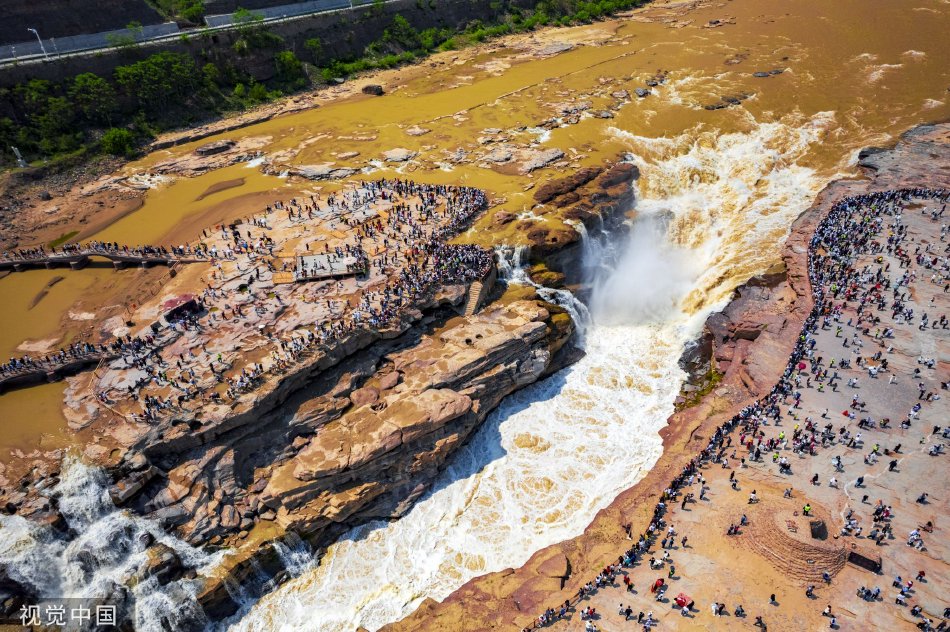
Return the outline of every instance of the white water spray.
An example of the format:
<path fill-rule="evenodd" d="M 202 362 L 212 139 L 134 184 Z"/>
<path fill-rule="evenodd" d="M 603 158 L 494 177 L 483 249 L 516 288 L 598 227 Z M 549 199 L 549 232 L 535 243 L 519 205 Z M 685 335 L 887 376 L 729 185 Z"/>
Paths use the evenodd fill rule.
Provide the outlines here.
<path fill-rule="evenodd" d="M 529 250 L 526 246 L 518 246 L 514 248 L 504 246 L 496 247 L 496 258 L 500 278 L 509 282 L 519 283 L 532 286 L 543 300 L 561 307 L 567 311 L 575 324 L 576 332 L 576 338 L 575 343 L 579 346 L 583 346 L 585 334 L 591 323 L 591 317 L 587 306 L 568 290 L 551 288 L 535 283 L 528 274 L 527 269 Z M 583 235 L 586 241 L 586 231 Z"/>
<path fill-rule="evenodd" d="M 134 604 L 136 631 L 157 632 L 163 630 L 163 621 L 173 629 L 181 627 L 184 622 L 201 622 L 205 617 L 195 598 L 198 587 L 197 581 L 181 580 L 161 587 L 154 576 L 135 582 L 129 581 L 148 561 L 143 540 L 147 538 L 170 547 L 186 567 L 195 569 L 200 574 L 216 565 L 223 554 L 209 555 L 167 534 L 154 522 L 117 509 L 109 498 L 107 477 L 103 471 L 88 466 L 75 459 L 67 459 L 63 466 L 61 482 L 51 491 L 58 500 L 60 511 L 75 536 L 67 538 L 48 527 L 31 522 L 19 516 L 0 516 L 0 560 L 11 578 L 45 599 L 68 598 L 97 599 L 115 595 L 116 586 L 130 586 Z"/>
<path fill-rule="evenodd" d="M 667 232 L 671 217 L 646 213 L 638 217 L 628 235 L 627 242 L 611 273 L 593 278 L 592 310 L 598 323 L 607 324 L 643 324 L 668 322 L 682 311 L 682 301 L 692 288 L 701 270 L 701 261 L 688 250 L 669 243 Z"/>

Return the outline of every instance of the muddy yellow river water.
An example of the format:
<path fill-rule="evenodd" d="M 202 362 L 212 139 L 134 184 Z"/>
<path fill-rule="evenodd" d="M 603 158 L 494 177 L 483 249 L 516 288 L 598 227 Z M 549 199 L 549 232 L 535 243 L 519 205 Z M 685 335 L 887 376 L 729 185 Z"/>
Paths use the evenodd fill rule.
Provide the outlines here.
<path fill-rule="evenodd" d="M 856 151 L 863 146 L 887 143 L 914 124 L 950 117 L 950 3 L 944 0 L 734 0 L 720 3 L 658 4 L 622 20 L 517 37 L 473 51 L 442 53 L 418 68 L 391 75 L 386 97 L 359 96 L 153 154 L 126 167 L 128 173 L 146 173 L 155 163 L 191 153 L 196 146 L 217 138 L 260 139 L 261 150 L 278 163 L 297 166 L 334 162 L 337 166 L 373 169 L 367 178 L 397 174 L 423 181 L 459 183 L 486 188 L 506 209 L 527 213 L 532 201 L 526 186 L 582 165 L 601 164 L 630 150 L 646 172 L 638 193 L 650 199 L 704 197 L 674 219 L 673 236 L 680 246 L 712 249 L 711 269 L 686 298 L 691 312 L 720 300 L 736 283 L 762 269 L 776 254 L 789 222 L 776 209 L 814 194 L 814 183 L 852 172 Z M 34 271 L 0 278 L 0 353 L 6 356 L 76 336 L 76 327 L 63 334 L 63 322 L 91 332 L 137 287 L 159 277 L 158 271 L 93 269 Z M 270 200 L 336 185 L 290 180 L 262 173 L 254 163 L 234 165 L 193 178 L 172 178 L 149 191 L 143 207 L 103 230 L 97 237 L 128 243 L 180 243 L 195 239 L 203 227 L 258 210 Z M 61 388 L 53 386 L 0 395 L 0 419 L 20 430 L 0 433 L 0 448 L 39 446 L 41 434 L 62 423 L 53 413 Z M 524 175 L 480 159 L 493 148 L 478 141 L 494 127 L 515 147 L 562 148 L 566 163 Z M 629 98 L 606 119 L 582 114 L 579 121 L 546 132 L 536 126 L 559 114 L 559 104 L 590 103 L 587 112 L 606 110 L 620 101 L 610 93 L 635 89 L 660 70 L 668 72 L 668 80 L 645 99 Z M 484 243 L 505 242 L 510 236 L 485 218 L 466 237 Z M 383 151 L 404 147 L 419 154 L 407 164 L 382 163 Z M 535 52 L 556 41 L 574 44 L 571 50 L 540 58 Z M 742 96 L 741 105 L 710 111 L 702 106 L 720 102 L 723 96 Z M 54 276 L 64 276 L 37 303 L 36 299 Z M 782 68 L 782 74 L 761 78 L 752 73 Z M 408 135 L 411 125 L 432 130 L 424 135 Z M 202 197 L 212 186 L 239 183 Z M 459 162 L 449 159 L 461 148 L 467 157 Z M 755 221 L 758 231 L 740 230 Z M 783 179 L 802 179 L 800 187 Z"/>

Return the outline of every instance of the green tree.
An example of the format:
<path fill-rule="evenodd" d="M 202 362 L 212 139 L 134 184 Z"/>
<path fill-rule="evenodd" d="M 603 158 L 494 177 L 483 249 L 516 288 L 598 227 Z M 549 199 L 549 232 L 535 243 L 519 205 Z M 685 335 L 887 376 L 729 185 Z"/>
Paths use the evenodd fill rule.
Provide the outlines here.
<path fill-rule="evenodd" d="M 48 100 L 52 91 L 52 85 L 49 81 L 35 78 L 30 80 L 25 84 L 19 84 L 16 88 L 16 95 L 23 105 L 27 112 L 35 113 L 45 109 L 47 100 Z"/>
<path fill-rule="evenodd" d="M 69 96 L 88 121 L 95 123 L 110 123 L 116 110 L 116 97 L 115 90 L 109 82 L 93 73 L 83 73 L 75 77 L 68 90 Z"/>
<path fill-rule="evenodd" d="M 209 62 L 202 67 L 202 75 L 205 85 L 211 88 L 215 87 L 221 80 L 221 73 L 217 66 Z"/>
<path fill-rule="evenodd" d="M 391 44 L 395 44 L 403 50 L 419 50 L 422 46 L 419 34 L 402 15 L 397 14 L 394 18 L 391 26 L 384 31 L 382 41 Z"/>
<path fill-rule="evenodd" d="M 100 142 L 104 151 L 113 155 L 120 156 L 130 156 L 134 149 L 134 136 L 130 130 L 123 128 L 110 128 L 103 136 Z"/>
<path fill-rule="evenodd" d="M 296 57 L 292 51 L 280 51 L 275 56 L 275 62 L 278 80 L 284 83 L 289 84 L 298 85 L 305 81 L 305 75 L 302 62 Z"/>
<path fill-rule="evenodd" d="M 263 21 L 263 14 L 255 13 L 240 6 L 232 15 L 233 23 L 239 27 L 239 32 L 244 33 L 253 29 L 253 27 Z"/>
<path fill-rule="evenodd" d="M 47 138 L 54 138 L 72 131 L 72 125 L 75 119 L 75 111 L 70 102 L 65 97 L 51 97 L 47 102 L 44 110 L 35 114 L 34 119 L 42 135 Z"/>
<path fill-rule="evenodd" d="M 10 148 L 11 146 L 16 144 L 16 126 L 11 118 L 3 117 L 0 120 L 0 149 L 2 157 L 5 161 L 8 159 L 12 162 L 15 156 Z"/>
<path fill-rule="evenodd" d="M 262 83 L 253 82 L 248 91 L 248 98 L 253 101 L 258 102 L 263 102 L 268 100 L 268 93 L 266 88 Z"/>
<path fill-rule="evenodd" d="M 81 145 L 81 133 L 73 125 L 75 118 L 75 109 L 68 99 L 61 97 L 50 97 L 42 110 L 33 113 L 31 119 L 39 134 L 39 146 L 42 151 L 49 154 L 73 151 Z"/>
<path fill-rule="evenodd" d="M 117 67 L 115 71 L 116 82 L 127 94 L 135 99 L 140 107 L 146 111 L 167 113 L 173 104 L 184 105 L 194 93 L 198 86 L 200 76 L 193 60 L 187 55 L 163 51 L 133 64 Z"/>
<path fill-rule="evenodd" d="M 205 8 L 204 3 L 200 0 L 183 0 L 177 4 L 177 13 L 186 20 L 194 24 L 199 24 L 205 13 Z"/>
<path fill-rule="evenodd" d="M 304 46 L 310 53 L 314 63 L 318 62 L 323 50 L 322 43 L 319 38 L 311 38 L 306 40 Z"/>

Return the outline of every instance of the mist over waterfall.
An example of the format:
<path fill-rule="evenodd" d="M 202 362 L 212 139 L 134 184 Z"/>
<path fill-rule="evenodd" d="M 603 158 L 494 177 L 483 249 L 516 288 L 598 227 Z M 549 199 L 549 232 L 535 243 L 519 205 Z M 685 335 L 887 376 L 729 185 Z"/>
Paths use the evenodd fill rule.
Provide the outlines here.
<path fill-rule="evenodd" d="M 614 248 L 585 248 L 584 269 L 589 271 L 591 288 L 590 311 L 595 322 L 604 325 L 638 325 L 668 321 L 681 311 L 683 298 L 690 292 L 701 269 L 698 258 L 691 251 L 671 244 L 668 239 L 670 215 L 649 213 L 636 217 L 624 239 L 624 243 Z M 604 257 L 618 251 L 620 256 Z"/>

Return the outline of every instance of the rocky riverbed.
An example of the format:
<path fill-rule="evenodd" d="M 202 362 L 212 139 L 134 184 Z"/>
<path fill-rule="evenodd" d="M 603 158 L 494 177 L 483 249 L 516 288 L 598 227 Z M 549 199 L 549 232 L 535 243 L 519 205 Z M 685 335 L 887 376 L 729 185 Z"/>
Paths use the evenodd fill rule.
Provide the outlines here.
<path fill-rule="evenodd" d="M 480 310 L 468 310 L 473 287 L 444 287 L 376 336 L 354 335 L 339 352 L 322 348 L 237 402 L 145 422 L 125 419 L 141 406 L 105 408 L 128 383 L 118 378 L 98 392 L 90 374 L 70 382 L 68 421 L 58 415 L 63 384 L 5 395 L 0 411 L 32 435 L 16 442 L 1 472 L 9 510 L 34 517 L 3 516 L 11 534 L 43 532 L 32 549 L 15 536 L 16 551 L 67 552 L 42 564 L 60 576 L 95 578 L 96 541 L 112 543 L 123 562 L 114 592 L 130 591 L 179 604 L 205 604 L 214 619 L 258 598 L 320 555 L 324 543 L 349 526 L 375 518 L 362 544 L 398 525 L 430 535 L 428 540 L 397 531 L 404 548 L 430 551 L 432 563 L 414 566 L 383 547 L 351 547 L 349 560 L 328 554 L 335 592 L 351 598 L 337 609 L 310 593 L 301 599 L 302 620 L 313 623 L 312 611 L 341 611 L 340 630 L 395 621 L 425 595 L 441 598 L 476 574 L 524 563 L 528 553 L 577 534 L 598 510 L 652 467 L 661 450 L 657 431 L 669 415 L 681 377 L 675 365 L 683 339 L 739 284 L 762 271 L 708 327 L 708 334 L 683 363 L 692 374 L 666 432 L 658 472 L 601 513 L 583 538 L 537 554 L 522 570 L 486 575 L 438 608 L 430 600 L 407 625 L 519 625 L 623 547 L 618 523 L 648 519 L 644 494 L 658 494 L 683 454 L 709 436 L 710 421 L 770 386 L 790 333 L 807 306 L 801 271 L 790 250 L 777 257 L 791 220 L 835 174 L 851 173 L 859 148 L 947 112 L 945 20 L 935 0 L 909 11 L 901 3 L 878 7 L 878 20 L 853 20 L 867 10 L 860 2 L 737 0 L 729 5 L 659 1 L 619 20 L 513 36 L 326 90 L 317 109 L 285 102 L 297 114 L 264 112 L 160 140 L 153 153 L 117 172 L 104 168 L 80 182 L 31 182 L 2 213 L 3 244 L 35 245 L 59 239 L 188 244 L 209 227 L 231 226 L 255 243 L 275 233 L 249 220 L 274 200 L 349 193 L 357 178 L 408 178 L 433 185 L 465 184 L 487 192 L 489 208 L 454 242 L 512 249 L 528 264 L 520 287 L 498 288 Z M 91 267 L 42 291 L 56 270 L 3 279 L 12 306 L 1 317 L 10 353 L 45 353 L 69 341 L 142 327 L 159 315 L 158 305 L 219 282 L 199 268 L 115 271 Z M 477 390 L 496 380 L 509 390 L 574 358 L 567 317 L 551 302 L 566 294 L 532 289 L 528 281 L 588 294 L 582 260 L 603 234 L 617 235 L 649 217 L 669 230 L 629 248 L 654 255 L 658 264 L 641 268 L 647 282 L 674 277 L 674 313 L 646 314 L 648 325 L 617 329 L 579 366 L 501 403 L 509 436 L 501 456 L 476 433 L 499 425 L 480 421 L 495 397 Z M 241 344 L 220 350 L 223 363 L 270 363 L 271 336 L 300 337 L 272 321 L 299 322 L 358 298 L 352 285 L 299 296 L 306 309 L 284 308 L 265 286 L 281 263 L 252 281 L 243 263 L 225 274 L 236 297 L 212 300 Z M 484 454 L 457 482 L 469 488 L 430 511 L 405 512 L 414 498 L 419 510 L 441 485 L 426 482 L 463 450 L 464 436 Z M 103 467 L 78 478 L 40 432 L 58 424 L 78 453 Z M 456 384 L 430 383 L 417 375 L 445 365 L 468 376 Z M 77 496 L 101 499 L 96 529 L 74 511 Z M 328 243 L 296 237 L 276 240 L 290 255 Z M 266 313 L 251 312 L 240 285 L 252 285 Z M 188 357 L 188 339 L 180 338 L 166 362 L 174 380 L 177 353 Z M 621 460 L 602 461 L 631 436 L 637 441 Z M 503 362 L 497 374 L 472 359 L 479 352 Z M 650 287 L 620 284 L 616 294 L 638 296 Z M 629 212 L 638 167 L 640 207 Z M 360 93 L 366 83 L 383 87 L 383 97 Z M 484 606 L 478 614 L 462 609 L 462 599 Z M 670 326 L 654 338 L 650 318 Z M 127 324 L 130 305 L 148 309 Z M 10 595 L 26 584 L 2 580 Z M 352 559 L 368 551 L 368 571 Z M 136 523 L 113 529 L 119 515 Z M 241 624 L 264 629 L 253 615 Z M 624 315 L 648 311 L 630 303 Z M 538 499 L 552 509 L 537 517 Z M 839 37 L 845 23 L 855 37 Z"/>

